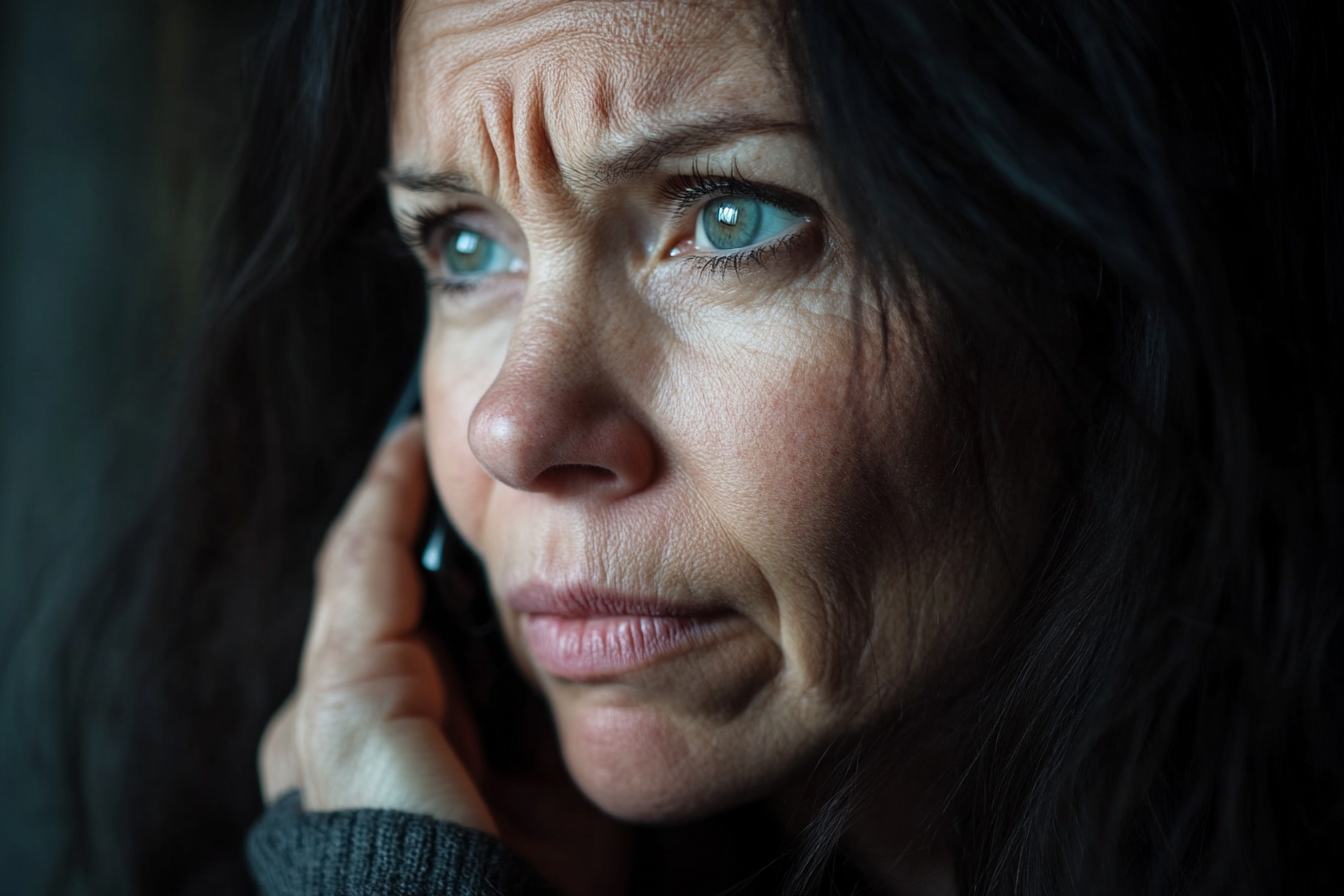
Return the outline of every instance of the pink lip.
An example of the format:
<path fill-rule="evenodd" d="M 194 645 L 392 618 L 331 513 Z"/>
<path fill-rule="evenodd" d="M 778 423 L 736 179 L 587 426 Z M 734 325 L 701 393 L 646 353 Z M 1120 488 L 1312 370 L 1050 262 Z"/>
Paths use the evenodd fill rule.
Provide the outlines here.
<path fill-rule="evenodd" d="M 692 607 L 657 599 L 619 594 L 585 587 L 555 588 L 531 584 L 510 594 L 506 603 L 523 615 L 522 630 L 535 663 L 544 671 L 558 678 L 581 681 L 606 679 L 637 670 L 681 654 L 705 642 L 729 619 L 723 608 L 706 606 Z"/>

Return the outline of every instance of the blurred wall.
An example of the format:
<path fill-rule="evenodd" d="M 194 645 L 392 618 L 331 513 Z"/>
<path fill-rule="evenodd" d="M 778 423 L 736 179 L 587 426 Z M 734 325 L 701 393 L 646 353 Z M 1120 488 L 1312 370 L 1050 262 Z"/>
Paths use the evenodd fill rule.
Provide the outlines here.
<path fill-rule="evenodd" d="M 159 460 L 177 368 L 200 309 L 200 273 L 242 124 L 259 23 L 268 4 L 255 0 L 5 0 L 0 10 L 0 894 L 44 892 L 63 829 L 54 794 L 60 768 L 49 726 L 55 693 L 49 658 L 61 627 L 78 623 L 77 595 L 96 558 L 135 509 Z"/>

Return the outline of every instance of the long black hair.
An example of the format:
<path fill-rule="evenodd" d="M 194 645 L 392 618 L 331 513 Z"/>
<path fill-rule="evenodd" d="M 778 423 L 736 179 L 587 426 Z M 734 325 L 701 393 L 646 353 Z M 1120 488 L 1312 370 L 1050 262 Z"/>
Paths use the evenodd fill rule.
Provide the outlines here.
<path fill-rule="evenodd" d="M 1340 887 L 1344 815 L 1340 616 L 1344 612 L 1340 464 L 1344 219 L 1341 72 L 1332 49 L 1344 35 L 1344 8 L 1276 2 L 1195 5 L 1115 2 L 835 3 L 801 0 L 788 12 L 793 55 L 837 189 L 873 263 L 907 262 L 951 306 L 975 347 L 965 359 L 973 365 L 1005 337 L 1042 348 L 1038 360 L 1054 372 L 1075 420 L 1070 485 L 1016 618 L 1001 635 L 1002 654 L 969 719 L 971 762 L 954 801 L 962 885 L 973 892 L 1325 892 Z M 1049 335 L 1062 327 L 1071 334 L 1071 356 L 1049 351 Z M 993 418 L 982 414 L 981 443 L 993 441 Z"/>
<path fill-rule="evenodd" d="M 1067 411 L 1064 495 L 1017 606 L 987 647 L 982 680 L 951 718 L 958 777 L 945 804 L 961 888 L 976 893 L 1336 892 L 1344 880 L 1344 710 L 1341 693 L 1344 527 L 1340 468 L 1344 116 L 1340 96 L 1344 9 L 1302 2 L 1152 3 L 1139 0 L 797 0 L 764 5 L 819 139 L 830 179 L 867 264 L 884 282 L 915 282 L 955 320 L 940 356 L 958 368 L 981 452 L 993 453 L 999 425 L 987 398 L 1013 364 L 1047 372 Z M 241 834 L 261 810 L 252 761 L 262 726 L 291 686 L 311 587 L 310 557 L 360 469 L 413 363 L 423 320 L 422 281 L 411 260 L 395 251 L 377 173 L 386 159 L 389 79 L 401 4 L 393 0 L 292 0 L 281 5 L 262 63 L 256 105 L 221 248 L 216 301 L 181 408 L 178 444 L 153 504 L 98 590 L 64 656 L 71 805 L 76 815 L 71 881 L 144 893 L 246 890 Z M 797 887 L 832 849 L 862 788 L 845 788 L 812 829 Z"/>

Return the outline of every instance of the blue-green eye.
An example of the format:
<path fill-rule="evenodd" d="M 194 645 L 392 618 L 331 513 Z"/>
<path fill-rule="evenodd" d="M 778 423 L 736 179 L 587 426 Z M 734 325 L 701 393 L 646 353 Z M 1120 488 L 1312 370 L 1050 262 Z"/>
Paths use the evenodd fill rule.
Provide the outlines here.
<path fill-rule="evenodd" d="M 460 228 L 452 228 L 445 233 L 443 248 L 444 265 L 448 274 L 460 278 L 476 278 L 491 274 L 514 272 L 522 268 L 520 260 L 497 242 L 476 231 Z"/>
<path fill-rule="evenodd" d="M 771 239 L 804 221 L 802 217 L 791 214 L 773 205 L 739 195 L 729 195 L 712 200 L 701 209 L 696 222 L 695 247 L 702 250 L 732 251 L 751 247 Z"/>

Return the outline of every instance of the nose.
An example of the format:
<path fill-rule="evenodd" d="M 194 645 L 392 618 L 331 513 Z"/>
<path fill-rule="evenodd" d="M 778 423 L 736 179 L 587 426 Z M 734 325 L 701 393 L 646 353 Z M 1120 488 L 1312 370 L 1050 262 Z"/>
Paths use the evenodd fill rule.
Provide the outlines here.
<path fill-rule="evenodd" d="M 468 428 L 468 441 L 474 456 L 492 478 L 515 489 L 567 497 L 588 497 L 612 501 L 646 489 L 655 475 L 656 451 L 649 430 L 635 416 L 610 379 L 591 362 L 592 345 L 566 337 L 554 324 L 543 324 L 526 333 L 516 330 L 501 370 L 472 413 Z"/>

